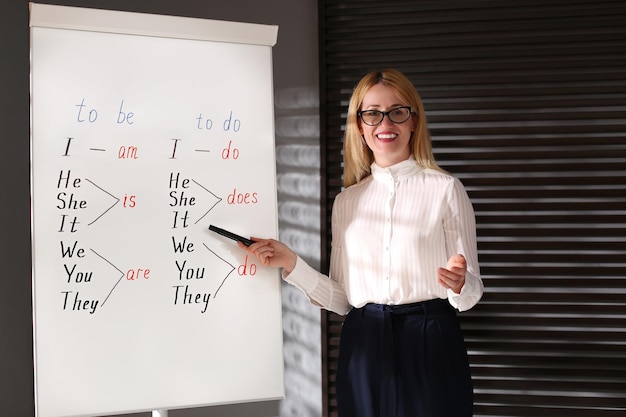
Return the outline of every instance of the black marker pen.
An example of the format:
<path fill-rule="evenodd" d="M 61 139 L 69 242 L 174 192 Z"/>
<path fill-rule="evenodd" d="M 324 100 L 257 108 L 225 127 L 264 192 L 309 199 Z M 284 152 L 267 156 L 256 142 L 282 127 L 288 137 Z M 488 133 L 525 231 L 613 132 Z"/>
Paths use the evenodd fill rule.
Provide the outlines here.
<path fill-rule="evenodd" d="M 218 227 L 211 225 L 210 224 L 209 229 L 210 230 L 233 240 L 242 242 L 244 245 L 249 246 L 254 242 L 251 240 L 238 235 Z"/>

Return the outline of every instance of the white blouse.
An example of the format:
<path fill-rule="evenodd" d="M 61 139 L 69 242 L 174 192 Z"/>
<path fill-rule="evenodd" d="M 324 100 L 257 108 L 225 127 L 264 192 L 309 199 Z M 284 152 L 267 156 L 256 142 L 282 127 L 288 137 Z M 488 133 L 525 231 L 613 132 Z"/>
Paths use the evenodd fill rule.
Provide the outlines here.
<path fill-rule="evenodd" d="M 484 292 L 478 262 L 474 211 L 466 191 L 459 180 L 443 172 L 421 168 L 412 158 L 387 168 L 371 165 L 372 175 L 344 190 L 335 199 L 332 214 L 332 246 L 329 278 L 315 270 L 298 257 L 295 269 L 283 279 L 302 290 L 314 304 L 344 316 L 353 307 L 361 307 L 368 303 L 395 305 L 423 301 L 437 298 L 448 299 L 451 305 L 461 311 L 469 309 L 477 303 Z M 463 254 L 467 262 L 466 282 L 458 295 L 437 282 L 437 268 L 446 266 L 448 259 L 455 254 Z"/>

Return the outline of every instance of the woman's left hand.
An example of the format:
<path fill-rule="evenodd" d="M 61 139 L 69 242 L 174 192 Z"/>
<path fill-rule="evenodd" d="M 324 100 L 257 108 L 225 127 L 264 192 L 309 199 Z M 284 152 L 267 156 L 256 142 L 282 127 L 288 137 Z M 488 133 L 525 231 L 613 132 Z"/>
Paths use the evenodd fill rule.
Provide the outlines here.
<path fill-rule="evenodd" d="M 453 256 L 449 259 L 445 268 L 438 268 L 438 282 L 446 288 L 451 289 L 456 294 L 460 294 L 462 288 L 465 282 L 465 276 L 467 269 L 467 265 L 465 257 L 461 253 Z"/>

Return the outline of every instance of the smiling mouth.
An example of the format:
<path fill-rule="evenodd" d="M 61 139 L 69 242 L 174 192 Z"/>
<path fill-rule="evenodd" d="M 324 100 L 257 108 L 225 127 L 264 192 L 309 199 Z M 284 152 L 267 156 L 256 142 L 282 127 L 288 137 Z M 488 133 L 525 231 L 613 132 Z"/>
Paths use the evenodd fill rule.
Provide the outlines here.
<path fill-rule="evenodd" d="M 382 141 L 391 141 L 395 139 L 398 135 L 397 134 L 389 133 L 383 133 L 375 135 L 377 138 Z"/>

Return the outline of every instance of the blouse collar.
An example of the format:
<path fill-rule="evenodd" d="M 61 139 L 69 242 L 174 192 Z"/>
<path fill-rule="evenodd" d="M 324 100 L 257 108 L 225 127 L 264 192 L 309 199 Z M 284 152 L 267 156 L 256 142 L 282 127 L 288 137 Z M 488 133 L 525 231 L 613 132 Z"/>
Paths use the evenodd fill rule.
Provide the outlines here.
<path fill-rule="evenodd" d="M 410 156 L 408 159 L 391 166 L 384 168 L 379 166 L 375 163 L 372 163 L 371 168 L 372 176 L 376 179 L 381 180 L 388 179 L 390 175 L 395 180 L 400 180 L 414 175 L 421 170 L 414 157 Z"/>

